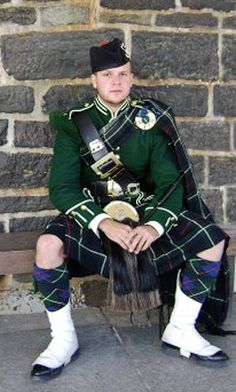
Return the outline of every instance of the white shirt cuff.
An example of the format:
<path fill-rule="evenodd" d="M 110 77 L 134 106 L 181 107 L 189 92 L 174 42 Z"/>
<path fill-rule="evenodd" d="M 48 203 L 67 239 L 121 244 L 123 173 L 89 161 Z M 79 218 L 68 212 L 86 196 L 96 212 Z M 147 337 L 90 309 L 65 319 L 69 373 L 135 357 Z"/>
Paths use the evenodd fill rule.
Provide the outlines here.
<path fill-rule="evenodd" d="M 155 221 L 150 221 L 146 223 L 145 224 L 145 225 L 149 225 L 153 227 L 157 232 L 160 238 L 164 232 L 164 230 L 163 226 L 159 223 Z"/>
<path fill-rule="evenodd" d="M 88 228 L 92 230 L 98 237 L 100 237 L 99 234 L 98 227 L 101 221 L 108 218 L 111 219 L 112 219 L 111 216 L 105 213 L 100 213 L 102 214 L 99 214 L 94 218 L 91 220 L 88 226 Z"/>

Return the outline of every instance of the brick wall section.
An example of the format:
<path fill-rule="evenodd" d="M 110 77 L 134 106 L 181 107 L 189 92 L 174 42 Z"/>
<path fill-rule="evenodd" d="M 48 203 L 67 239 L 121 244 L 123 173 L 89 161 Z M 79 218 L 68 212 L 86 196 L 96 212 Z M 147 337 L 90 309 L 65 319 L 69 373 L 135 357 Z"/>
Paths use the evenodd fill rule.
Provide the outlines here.
<path fill-rule="evenodd" d="M 177 117 L 178 124 L 193 161 L 203 194 L 216 216 L 217 221 L 231 222 L 236 220 L 236 119 L 236 1 L 165 0 L 93 0 L 15 1 L 0 0 L 0 168 L 1 172 L 0 191 L 0 231 L 10 231 L 40 228 L 47 218 L 56 213 L 47 197 L 47 178 L 54 136 L 47 123 L 47 112 L 55 106 L 66 110 L 78 100 L 87 100 L 94 94 L 89 82 L 88 47 L 103 39 L 118 36 L 124 39 L 132 55 L 135 80 L 133 91 L 135 95 L 153 96 L 171 105 Z"/>

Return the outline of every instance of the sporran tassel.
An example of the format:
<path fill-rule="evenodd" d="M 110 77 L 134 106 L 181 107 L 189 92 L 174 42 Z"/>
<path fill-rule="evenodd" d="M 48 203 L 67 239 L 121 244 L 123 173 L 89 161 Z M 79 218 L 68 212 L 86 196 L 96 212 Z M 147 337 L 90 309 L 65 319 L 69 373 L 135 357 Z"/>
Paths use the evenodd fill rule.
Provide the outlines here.
<path fill-rule="evenodd" d="M 101 237 L 104 247 L 109 259 L 110 273 L 107 295 L 107 305 L 115 310 L 134 312 L 141 312 L 153 309 L 161 305 L 160 295 L 158 289 L 158 277 L 155 264 L 152 259 L 150 250 L 148 250 L 141 252 L 137 255 L 129 252 L 120 247 L 118 244 L 109 239 L 102 233 Z M 122 223 L 129 224 L 133 226 L 133 222 L 129 220 Z"/>

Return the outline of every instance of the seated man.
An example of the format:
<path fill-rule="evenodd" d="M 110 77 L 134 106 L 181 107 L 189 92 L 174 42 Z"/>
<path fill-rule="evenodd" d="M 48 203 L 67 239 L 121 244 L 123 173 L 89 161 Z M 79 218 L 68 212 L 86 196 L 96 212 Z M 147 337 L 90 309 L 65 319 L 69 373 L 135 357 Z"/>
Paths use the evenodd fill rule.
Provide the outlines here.
<path fill-rule="evenodd" d="M 80 348 L 70 312 L 69 272 L 71 260 L 78 276 L 82 273 L 99 274 L 109 278 L 109 262 L 101 240 L 103 235 L 128 253 L 137 255 L 150 250 L 158 275 L 167 274 L 174 269 L 182 268 L 178 275 L 174 307 L 171 317 L 162 337 L 163 345 L 180 350 L 180 355 L 189 358 L 193 356 L 207 362 L 225 361 L 229 358 L 222 350 L 206 341 L 196 330 L 195 323 L 203 304 L 218 276 L 227 236 L 212 220 L 209 211 L 203 202 L 197 189 L 191 166 L 175 125 L 170 109 L 166 105 L 151 99 L 130 99 L 130 92 L 133 78 L 130 60 L 123 43 L 118 38 L 89 49 L 92 71 L 91 82 L 97 93 L 95 99 L 89 103 L 81 104 L 65 113 L 55 110 L 50 113 L 50 123 L 57 133 L 49 181 L 50 199 L 61 214 L 50 222 L 37 242 L 36 261 L 34 268 L 34 280 L 43 298 L 50 324 L 52 339 L 49 345 L 33 363 L 32 377 L 36 379 L 48 379 L 60 373 L 65 365 L 77 357 Z M 106 211 L 106 203 L 116 199 L 127 202 L 137 210 L 142 218 L 141 223 L 134 226 L 115 220 Z M 156 204 L 174 183 L 175 187 L 160 205 Z M 178 180 L 181 171 L 184 175 Z"/>

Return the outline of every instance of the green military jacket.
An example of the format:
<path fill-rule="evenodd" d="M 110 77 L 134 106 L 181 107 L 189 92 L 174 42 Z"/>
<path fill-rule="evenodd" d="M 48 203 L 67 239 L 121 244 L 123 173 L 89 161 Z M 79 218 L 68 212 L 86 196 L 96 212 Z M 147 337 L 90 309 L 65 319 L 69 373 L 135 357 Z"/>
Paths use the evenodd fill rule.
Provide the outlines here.
<path fill-rule="evenodd" d="M 51 201 L 58 210 L 72 218 L 83 228 L 89 228 L 92 220 L 104 211 L 102 207 L 96 203 L 90 191 L 91 182 L 100 179 L 97 175 L 81 158 L 81 151 L 86 147 L 72 118 L 73 113 L 86 110 L 98 131 L 104 128 L 107 123 L 112 121 L 114 117 L 126 112 L 130 105 L 141 109 L 143 104 L 142 100 L 135 100 L 127 99 L 115 114 L 97 97 L 93 102 L 80 105 L 66 112 L 57 110 L 51 111 L 49 116 L 51 125 L 57 132 L 49 179 L 49 193 Z M 155 120 L 150 129 L 146 129 L 140 122 L 136 121 L 132 132 L 124 142 L 116 147 L 116 153 L 125 167 L 135 178 L 140 184 L 140 194 L 136 198 L 129 200 L 134 206 L 144 203 L 146 216 L 155 206 L 157 201 L 179 175 L 179 171 L 174 150 L 167 135 L 160 129 Z M 183 206 L 183 188 L 181 182 L 171 195 L 153 214 L 149 220 L 160 223 L 166 232 L 174 225 Z"/>

